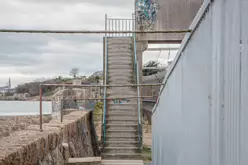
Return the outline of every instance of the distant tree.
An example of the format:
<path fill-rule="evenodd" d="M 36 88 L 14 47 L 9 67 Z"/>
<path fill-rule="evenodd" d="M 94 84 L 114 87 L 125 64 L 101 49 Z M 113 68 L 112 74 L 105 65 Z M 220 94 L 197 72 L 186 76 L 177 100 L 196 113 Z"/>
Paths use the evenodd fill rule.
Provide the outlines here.
<path fill-rule="evenodd" d="M 79 72 L 79 68 L 72 68 L 70 72 L 70 76 L 73 76 L 71 77 L 76 78 L 78 76 Z"/>
<path fill-rule="evenodd" d="M 95 80 L 98 84 L 99 83 L 100 77 L 101 76 L 95 76 Z"/>
<path fill-rule="evenodd" d="M 63 80 L 63 77 L 61 76 L 59 76 L 55 79 L 58 80 Z"/>

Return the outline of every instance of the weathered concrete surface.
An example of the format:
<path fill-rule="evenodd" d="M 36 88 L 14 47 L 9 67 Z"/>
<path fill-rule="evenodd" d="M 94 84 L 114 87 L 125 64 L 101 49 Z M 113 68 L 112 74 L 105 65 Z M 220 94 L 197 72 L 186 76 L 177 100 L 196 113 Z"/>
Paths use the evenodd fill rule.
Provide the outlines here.
<path fill-rule="evenodd" d="M 67 165 L 101 165 L 101 157 L 88 157 L 86 158 L 69 158 L 69 161 L 68 159 Z"/>
<path fill-rule="evenodd" d="M 63 164 L 71 157 L 91 157 L 97 155 L 96 148 L 96 142 L 94 142 L 95 138 L 92 134 L 91 114 L 86 112 L 80 111 L 75 111 L 63 117 L 65 118 L 62 124 L 59 120 L 53 120 L 46 124 L 43 124 L 43 132 L 39 132 L 39 127 L 35 125 L 30 126 L 25 130 L 14 132 L 11 136 L 0 139 L 0 165 L 34 165 L 38 164 L 45 165 L 59 165 Z"/>
<path fill-rule="evenodd" d="M 106 141 L 103 152 L 103 159 L 141 159 L 141 155 L 138 144 L 138 122 L 137 103 L 137 99 L 128 99 L 126 100 L 122 100 L 121 102 L 112 100 L 108 101 L 107 106 L 108 106 L 106 120 Z M 119 37 L 117 38 L 108 38 L 108 81 L 108 85 L 129 84 L 133 84 L 135 81 L 134 67 L 133 60 L 133 41 L 131 37 Z M 137 89 L 130 87 L 123 87 L 115 88 L 111 87 L 107 89 L 107 94 L 108 98 L 115 97 L 124 97 L 137 96 Z M 125 59 L 120 62 L 120 57 Z M 140 43 L 139 47 L 143 46 Z"/>
<path fill-rule="evenodd" d="M 32 125 L 38 125 L 39 123 L 39 116 L 35 115 L 36 116 L 0 116 L 0 138 L 10 136 L 10 134 L 16 131 L 23 130 L 29 126 Z M 43 115 L 43 121 L 44 123 L 48 123 L 51 119 L 51 115 Z"/>
<path fill-rule="evenodd" d="M 145 29 L 149 27 L 149 31 L 150 29 L 157 30 L 172 30 L 185 29 L 189 28 L 190 25 L 197 13 L 203 2 L 203 0 L 152 0 L 152 2 L 154 2 L 151 6 L 155 4 L 154 8 L 147 8 L 147 10 L 150 10 L 154 9 L 155 10 L 154 14 L 150 15 L 144 15 L 143 18 L 143 22 L 141 21 L 137 21 L 138 25 L 135 27 L 140 28 L 139 23 L 145 24 L 144 25 L 143 29 Z M 142 41 L 157 42 L 180 42 L 183 38 L 185 34 L 140 34 L 142 35 L 138 35 L 140 40 Z M 136 0 L 136 15 L 138 15 L 137 10 L 137 2 L 141 2 L 145 0 Z M 147 20 L 150 20 L 153 19 L 156 21 L 148 21 L 149 26 L 146 25 Z M 152 10 L 148 12 L 152 13 Z M 149 25 L 152 24 L 151 26 Z"/>

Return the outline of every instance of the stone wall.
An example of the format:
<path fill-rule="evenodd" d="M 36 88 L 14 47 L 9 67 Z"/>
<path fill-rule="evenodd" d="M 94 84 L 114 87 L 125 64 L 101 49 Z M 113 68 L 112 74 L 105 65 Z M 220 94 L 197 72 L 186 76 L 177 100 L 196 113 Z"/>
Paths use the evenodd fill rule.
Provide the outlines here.
<path fill-rule="evenodd" d="M 38 126 L 34 125 L 28 127 L 24 130 L 14 132 L 11 136 L 0 139 L 0 165 L 62 165 L 71 157 L 91 157 L 99 155 L 94 128 L 92 122 L 93 120 L 91 112 L 78 111 L 74 111 L 69 114 L 64 116 L 63 123 L 56 119 L 51 120 L 49 123 L 43 124 L 43 131 L 41 132 Z"/>

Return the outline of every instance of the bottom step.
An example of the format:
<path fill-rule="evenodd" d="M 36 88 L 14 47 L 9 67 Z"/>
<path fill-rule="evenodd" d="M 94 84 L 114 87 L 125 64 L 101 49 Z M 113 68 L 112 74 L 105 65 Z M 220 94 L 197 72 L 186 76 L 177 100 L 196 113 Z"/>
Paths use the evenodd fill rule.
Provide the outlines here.
<path fill-rule="evenodd" d="M 102 160 L 102 165 L 144 165 L 143 161 L 141 160 Z"/>
<path fill-rule="evenodd" d="M 83 158 L 69 158 L 68 163 L 67 161 L 66 165 L 101 165 L 101 157 L 85 157 Z"/>

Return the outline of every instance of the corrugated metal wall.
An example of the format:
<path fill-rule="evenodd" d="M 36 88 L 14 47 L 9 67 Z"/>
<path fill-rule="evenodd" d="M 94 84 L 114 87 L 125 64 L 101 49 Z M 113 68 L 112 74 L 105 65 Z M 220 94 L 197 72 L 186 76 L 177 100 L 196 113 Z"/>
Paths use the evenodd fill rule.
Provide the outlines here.
<path fill-rule="evenodd" d="M 153 165 L 160 165 L 248 165 L 248 59 L 248 0 L 216 0 L 211 2 L 206 0 L 191 26 L 195 31 L 191 34 L 186 36 L 179 52 L 164 80 L 166 84 L 161 90 L 159 101 L 153 112 Z"/>

